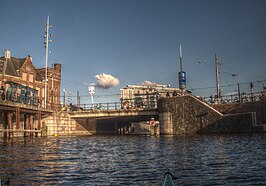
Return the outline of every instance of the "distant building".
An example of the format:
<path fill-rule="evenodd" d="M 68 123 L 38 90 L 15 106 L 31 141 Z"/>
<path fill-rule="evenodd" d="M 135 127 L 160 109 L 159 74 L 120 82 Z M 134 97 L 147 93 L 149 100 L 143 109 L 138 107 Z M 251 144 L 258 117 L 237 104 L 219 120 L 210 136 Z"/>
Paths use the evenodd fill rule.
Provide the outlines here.
<path fill-rule="evenodd" d="M 157 102 L 160 97 L 175 96 L 180 96 L 181 92 L 179 88 L 172 88 L 168 85 L 164 85 L 155 84 L 151 85 L 126 85 L 128 86 L 120 90 L 120 97 L 121 103 L 123 108 L 156 108 L 157 106 Z"/>
<path fill-rule="evenodd" d="M 11 57 L 11 52 L 8 50 L 5 51 L 5 56 L 0 57 L 0 83 L 1 97 L 0 99 L 4 99 L 10 101 L 22 102 L 22 103 L 35 105 L 42 106 L 44 105 L 45 77 L 45 68 L 36 69 L 32 63 L 32 57 L 28 56 L 25 58 L 17 58 Z M 54 108 L 60 105 L 60 95 L 61 73 L 61 64 L 54 64 L 52 68 L 48 68 L 47 100 L 47 108 Z"/>

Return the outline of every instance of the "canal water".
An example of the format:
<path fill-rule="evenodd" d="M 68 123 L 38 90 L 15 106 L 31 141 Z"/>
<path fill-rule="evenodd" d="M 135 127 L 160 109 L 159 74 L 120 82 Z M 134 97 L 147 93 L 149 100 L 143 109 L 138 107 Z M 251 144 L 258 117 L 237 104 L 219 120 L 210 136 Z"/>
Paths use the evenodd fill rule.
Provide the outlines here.
<path fill-rule="evenodd" d="M 2 184 L 19 185 L 163 185 L 164 172 L 168 170 L 178 178 L 174 181 L 178 185 L 266 185 L 266 134 L 260 134 L 258 135 L 218 135 L 183 137 L 167 137 L 163 136 L 159 137 L 137 136 L 103 136 L 69 137 L 25 138 L 17 138 L 6 140 L 0 138 L 0 174 Z"/>

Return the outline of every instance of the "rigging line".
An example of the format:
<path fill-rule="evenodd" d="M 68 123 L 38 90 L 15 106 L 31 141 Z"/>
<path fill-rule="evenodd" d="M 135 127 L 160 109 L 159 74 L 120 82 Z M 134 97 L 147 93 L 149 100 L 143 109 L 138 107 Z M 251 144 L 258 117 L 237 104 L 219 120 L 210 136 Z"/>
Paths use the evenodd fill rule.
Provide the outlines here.
<path fill-rule="evenodd" d="M 209 68 L 214 69 L 215 69 L 215 67 L 210 65 L 210 64 L 207 63 L 201 60 L 199 60 L 198 63 L 202 63 L 208 66 Z"/>
<path fill-rule="evenodd" d="M 226 68 L 235 72 L 237 72 L 234 74 L 238 74 L 242 76 L 243 77 L 247 77 L 253 80 L 257 79 L 253 77 L 252 77 L 249 75 L 245 74 L 245 75 L 236 70 L 232 69 L 223 63 L 222 66 Z"/>
<path fill-rule="evenodd" d="M 200 88 L 197 88 L 187 89 L 193 91 L 196 90 L 200 90 L 213 89 L 217 87 L 198 87 Z M 238 85 L 235 83 L 233 84 L 222 85 L 219 87 L 226 87 L 234 86 Z M 238 83 L 241 85 L 249 85 L 250 83 L 251 82 L 247 82 L 243 83 Z M 255 81 L 252 83 L 259 82 L 263 82 L 261 81 Z"/>
<path fill-rule="evenodd" d="M 79 85 L 83 85 L 83 84 L 79 82 L 75 82 L 64 78 L 62 78 L 63 82 L 62 80 L 63 83 L 71 84 L 76 86 Z"/>

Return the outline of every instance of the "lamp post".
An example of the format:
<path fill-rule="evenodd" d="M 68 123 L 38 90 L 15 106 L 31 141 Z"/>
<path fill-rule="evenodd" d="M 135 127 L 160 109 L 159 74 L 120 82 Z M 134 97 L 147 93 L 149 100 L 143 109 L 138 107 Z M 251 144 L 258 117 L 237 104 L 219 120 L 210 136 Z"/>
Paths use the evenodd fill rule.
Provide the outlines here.
<path fill-rule="evenodd" d="M 63 89 L 63 107 L 65 107 L 65 102 L 66 104 L 65 99 L 66 95 L 66 91 L 67 90 Z"/>
<path fill-rule="evenodd" d="M 241 102 L 241 98 L 240 89 L 239 79 L 238 74 L 232 74 L 232 76 L 237 78 L 238 94 L 238 101 Z"/>
<path fill-rule="evenodd" d="M 49 40 L 49 36 L 52 37 L 52 34 L 49 34 L 49 29 L 53 27 L 50 25 L 49 24 L 49 15 L 47 18 L 47 22 L 45 26 L 45 33 L 44 38 L 47 40 L 44 42 L 46 51 L 45 64 L 45 91 L 44 100 L 45 98 L 44 105 L 45 109 L 47 106 L 47 86 L 48 76 L 47 78 L 48 74 L 48 55 L 50 51 L 49 50 L 49 41 L 51 44 L 52 40 Z"/>
<path fill-rule="evenodd" d="M 91 97 L 92 110 L 93 109 L 94 109 L 93 97 L 94 95 L 95 89 L 94 85 L 89 85 L 88 90 Z"/>

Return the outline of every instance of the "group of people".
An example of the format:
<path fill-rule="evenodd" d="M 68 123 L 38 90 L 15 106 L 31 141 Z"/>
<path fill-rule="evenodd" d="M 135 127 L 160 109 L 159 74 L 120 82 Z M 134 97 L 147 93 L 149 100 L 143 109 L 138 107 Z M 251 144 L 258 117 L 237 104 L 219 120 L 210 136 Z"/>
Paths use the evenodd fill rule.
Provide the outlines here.
<path fill-rule="evenodd" d="M 174 97 L 179 95 L 177 93 L 175 89 L 172 94 L 173 98 Z M 167 90 L 166 97 L 171 97 L 169 90 L 168 92 Z"/>
<path fill-rule="evenodd" d="M 0 100 L 6 100 L 6 92 L 4 86 L 2 85 L 0 89 Z M 10 96 L 10 95 L 9 94 L 9 96 Z"/>
<path fill-rule="evenodd" d="M 41 100 L 36 98 L 35 96 L 31 95 L 31 93 L 30 92 L 26 90 L 22 90 L 14 86 L 10 85 L 9 85 L 7 89 L 2 85 L 0 89 L 0 100 L 4 100 L 8 101 L 17 102 L 25 104 L 29 104 L 39 106 L 41 106 Z"/>

